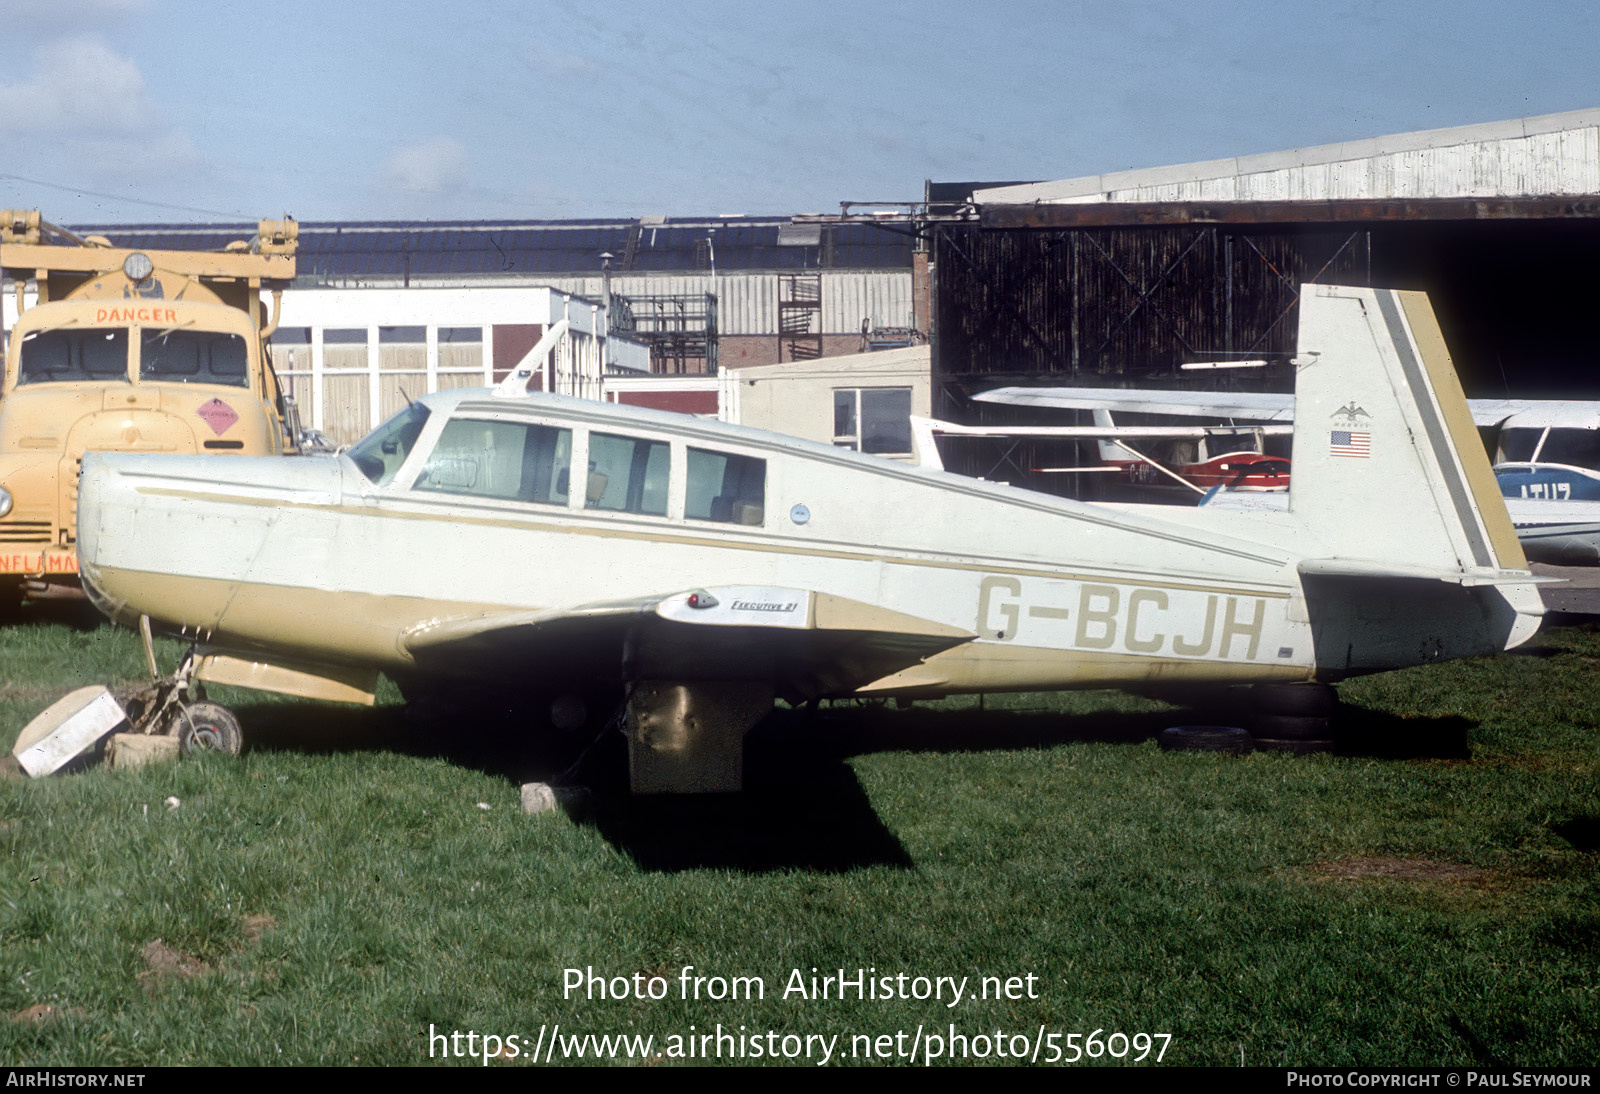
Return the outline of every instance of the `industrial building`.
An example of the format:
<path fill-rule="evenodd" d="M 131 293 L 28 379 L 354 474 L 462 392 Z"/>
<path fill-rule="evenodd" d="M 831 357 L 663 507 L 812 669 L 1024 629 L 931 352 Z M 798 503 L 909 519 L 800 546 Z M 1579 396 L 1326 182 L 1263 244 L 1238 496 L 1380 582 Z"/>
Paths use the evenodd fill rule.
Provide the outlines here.
<path fill-rule="evenodd" d="M 735 217 L 540 221 L 300 222 L 296 289 L 548 288 L 597 303 L 618 296 L 611 329 L 651 346 L 654 373 L 697 374 L 730 367 L 806 359 L 859 350 L 863 330 L 918 328 L 911 287 L 913 233 L 904 225 L 794 223 L 792 217 Z M 73 227 L 107 237 L 120 246 L 191 250 L 216 250 L 255 231 L 249 224 L 182 225 L 138 224 Z"/>
<path fill-rule="evenodd" d="M 915 228 L 906 223 L 797 222 L 791 217 L 732 217 L 544 221 L 300 223 L 296 279 L 284 298 L 282 323 L 273 341 L 275 366 L 304 409 L 307 423 L 342 443 L 357 439 L 408 398 L 444 387 L 495 382 L 517 367 L 552 323 L 568 319 L 568 335 L 538 369 L 537 387 L 568 394 L 716 415 L 719 370 L 808 361 L 884 346 L 926 344 L 926 295 L 912 292 Z M 254 234 L 254 224 L 73 226 L 124 247 L 215 251 Z"/>

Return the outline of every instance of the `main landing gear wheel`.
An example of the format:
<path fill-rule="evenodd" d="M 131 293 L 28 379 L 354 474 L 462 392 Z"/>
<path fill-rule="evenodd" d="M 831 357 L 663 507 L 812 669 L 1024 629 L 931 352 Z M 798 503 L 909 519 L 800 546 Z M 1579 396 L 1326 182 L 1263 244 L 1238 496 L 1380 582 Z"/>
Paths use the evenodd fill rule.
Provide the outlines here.
<path fill-rule="evenodd" d="M 166 733 L 178 739 L 181 752 L 186 755 L 202 752 L 219 752 L 237 756 L 242 748 L 242 729 L 236 717 L 224 706 L 207 700 L 181 705 L 171 717 Z"/>

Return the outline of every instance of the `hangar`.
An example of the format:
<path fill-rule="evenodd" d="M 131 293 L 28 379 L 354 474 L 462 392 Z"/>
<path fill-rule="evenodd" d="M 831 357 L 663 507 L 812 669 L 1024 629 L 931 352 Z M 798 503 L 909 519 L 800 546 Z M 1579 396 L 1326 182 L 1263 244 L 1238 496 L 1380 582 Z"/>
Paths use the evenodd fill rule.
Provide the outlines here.
<path fill-rule="evenodd" d="M 1038 420 L 1025 411 L 968 402 L 967 395 L 987 387 L 1033 381 L 1198 386 L 1183 362 L 1253 359 L 1270 362 L 1266 368 L 1214 370 L 1198 384 L 1289 391 L 1300 283 L 1323 282 L 1426 290 L 1431 296 L 1468 396 L 1595 397 L 1597 359 L 1587 283 L 1600 247 L 1600 108 L 1207 162 L 976 190 L 974 220 L 932 223 L 934 414 L 970 424 L 1019 424 Z M 1059 493 L 1063 478 L 1034 478 L 1027 468 L 1038 463 L 1024 444 L 1008 460 L 1007 477 Z M 976 474 L 995 473 L 993 454 L 976 453 L 951 467 Z"/>

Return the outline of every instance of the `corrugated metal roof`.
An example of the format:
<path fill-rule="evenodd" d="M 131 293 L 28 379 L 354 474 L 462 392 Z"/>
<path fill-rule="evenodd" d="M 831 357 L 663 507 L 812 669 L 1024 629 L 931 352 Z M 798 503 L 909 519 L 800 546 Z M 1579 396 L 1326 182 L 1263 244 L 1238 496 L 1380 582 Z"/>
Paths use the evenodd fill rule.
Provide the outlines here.
<path fill-rule="evenodd" d="M 1131 170 L 1042 183 L 1010 185 L 979 190 L 973 197 L 981 204 L 1210 201 L 1249 201 L 1399 198 L 1523 196 L 1596 193 L 1600 188 L 1600 109 L 1588 109 L 1491 123 L 1426 130 L 1326 145 L 1185 164 Z"/>
<path fill-rule="evenodd" d="M 739 218 L 647 218 L 643 220 L 302 222 L 299 227 L 298 267 L 302 279 L 456 276 L 513 276 L 519 274 L 598 274 L 603 253 L 611 253 L 615 272 L 687 272 L 709 270 L 713 260 L 718 271 L 814 269 L 910 269 L 913 240 L 906 234 L 872 224 L 829 225 L 814 246 L 779 245 L 779 232 L 791 222 L 785 217 L 743 217 Z M 253 222 L 200 225 L 140 224 L 74 226 L 79 233 L 104 235 L 120 246 L 178 250 L 219 250 L 232 241 L 248 239 L 256 232 Z"/>

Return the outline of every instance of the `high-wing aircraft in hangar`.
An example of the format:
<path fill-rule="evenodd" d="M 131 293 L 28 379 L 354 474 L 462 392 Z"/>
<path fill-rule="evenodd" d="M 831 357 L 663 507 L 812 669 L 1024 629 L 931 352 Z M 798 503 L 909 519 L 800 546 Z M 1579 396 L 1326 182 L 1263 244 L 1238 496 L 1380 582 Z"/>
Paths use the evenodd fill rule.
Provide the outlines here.
<path fill-rule="evenodd" d="M 1524 399 L 1476 399 L 1466 401 L 1476 426 L 1490 432 L 1497 457 L 1492 469 L 1527 557 L 1537 561 L 1576 565 L 1600 565 L 1600 402 Z M 1046 386 L 995 388 L 972 396 L 975 401 L 1025 407 L 1093 411 L 1098 417 L 1121 411 L 1251 424 L 1267 436 L 1294 420 L 1296 400 L 1293 394 Z M 1350 429 L 1343 431 L 1349 455 L 1359 457 L 1368 436 L 1360 415 L 1351 415 Z M 1161 435 L 1161 427 L 1124 427 L 1110 433 L 1080 426 L 1082 436 L 1115 438 L 1123 430 L 1129 438 Z M 1224 502 L 1259 508 L 1282 507 L 1280 500 Z M 1157 481 L 1157 461 L 1145 460 L 1144 481 Z M 1189 479 L 1198 495 L 1217 482 L 1213 475 L 1203 481 Z M 1251 427 L 1232 423 L 1207 429 L 1243 433 Z M 1078 436 L 1073 427 L 1060 427 L 1056 435 Z M 1288 478 L 1287 462 L 1280 473 Z"/>

